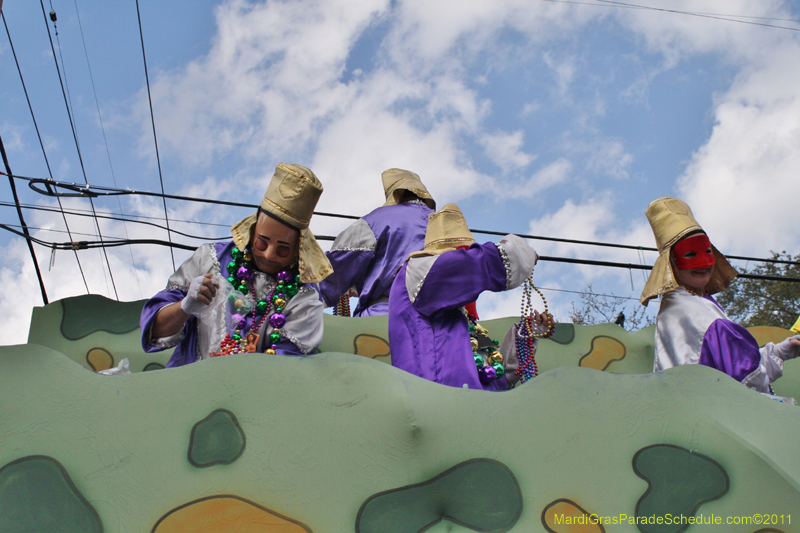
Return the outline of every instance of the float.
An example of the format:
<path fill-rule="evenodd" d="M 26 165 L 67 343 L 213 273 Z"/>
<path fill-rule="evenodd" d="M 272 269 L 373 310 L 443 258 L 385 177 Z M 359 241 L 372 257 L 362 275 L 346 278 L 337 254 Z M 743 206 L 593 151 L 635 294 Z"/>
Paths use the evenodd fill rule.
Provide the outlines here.
<path fill-rule="evenodd" d="M 652 374 L 653 327 L 630 333 L 617 325 L 581 326 L 560 323 L 552 337 L 540 340 L 537 358 L 540 375 L 508 392 L 496 393 L 446 387 L 417 378 L 390 366 L 386 317 L 353 318 L 325 315 L 326 335 L 319 354 L 303 358 L 243 354 L 217 358 L 175 369 L 163 369 L 170 353 L 145 354 L 140 347 L 139 312 L 144 302 L 118 302 L 87 294 L 34 309 L 27 344 L 0 348 L 0 532 L 192 532 L 301 533 L 540 532 L 571 533 L 622 532 L 662 533 L 697 532 L 788 533 L 800 530 L 800 406 L 758 394 L 713 369 L 693 365 Z M 790 360 L 775 387 L 778 396 L 800 398 L 800 364 Z M 751 328 L 759 343 L 782 340 L 792 332 L 777 328 Z M 518 317 L 483 321 L 492 336 L 501 338 Z M 132 374 L 112 376 L 96 373 L 116 366 L 126 358 Z"/>

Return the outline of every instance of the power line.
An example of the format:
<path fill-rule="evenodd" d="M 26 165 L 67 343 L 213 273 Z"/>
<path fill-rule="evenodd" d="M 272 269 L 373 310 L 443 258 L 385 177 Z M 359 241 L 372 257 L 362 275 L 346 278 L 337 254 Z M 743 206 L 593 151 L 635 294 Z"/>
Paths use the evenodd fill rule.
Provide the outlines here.
<path fill-rule="evenodd" d="M 72 119 L 75 115 L 68 83 L 66 64 L 63 57 L 63 49 L 60 43 L 59 33 L 57 29 L 57 15 L 53 7 L 52 0 L 49 0 L 51 8 L 50 17 L 54 27 L 59 55 L 61 59 L 61 69 L 63 72 L 62 93 L 66 87 L 66 95 L 65 102 L 79 160 L 85 183 L 88 183 L 85 167 L 82 157 L 82 153 L 79 142 L 76 122 Z M 101 262 L 104 257 L 106 263 L 116 298 L 119 299 L 110 265 L 106 251 L 103 249 L 101 255 Z M 102 235 L 99 224 L 95 218 L 98 236 L 102 241 Z M 108 281 L 103 270 L 104 280 L 106 284 L 106 290 L 108 290 Z M 93 199 L 89 199 L 90 203 L 94 211 Z M 54 57 L 58 70 L 58 62 Z M 61 73 L 59 70 L 59 78 L 61 81 Z M 44 8 L 42 4 L 43 12 L 44 14 Z"/>
<path fill-rule="evenodd" d="M 77 152 L 85 183 L 88 187 L 88 181 L 77 135 L 77 130 L 73 118 L 66 92 L 64 83 L 58 63 L 52 38 L 47 21 L 47 15 L 43 4 L 43 0 L 40 0 L 40 3 L 55 63 L 68 115 Z M 105 256 L 106 263 L 115 293 L 116 299 L 119 300 L 119 298 L 107 254 L 103 248 L 102 254 Z M 102 234 L 100 229 L 99 222 L 95 220 L 99 238 L 102 240 Z M 51 10 L 51 19 L 55 25 L 57 18 L 55 12 Z M 89 201 L 94 211 L 93 200 L 90 197 Z M 61 50 L 60 43 L 59 44 L 59 50 Z"/>
<path fill-rule="evenodd" d="M 145 191 L 141 191 L 129 189 L 119 189 L 96 185 L 78 186 L 74 183 L 57 182 L 50 180 L 20 176 L 15 178 L 28 181 L 31 189 L 46 196 L 99 197 L 106 197 L 118 195 L 138 195 L 154 197 L 164 197 L 181 201 L 257 209 L 257 204 L 244 203 L 176 195 L 167 195 Z M 533 240 L 585 245 L 640 251 L 658 252 L 658 248 L 633 245 L 542 236 L 516 233 L 521 237 Z M 788 260 L 727 255 L 725 257 L 731 259 L 792 265 L 800 265 L 800 262 Z M 359 216 L 314 211 L 313 215 L 346 219 L 357 220 Z M 489 235 L 504 236 L 509 232 L 502 232 L 470 228 L 471 232 Z M 67 193 L 58 192 L 58 188 L 71 191 Z M 644 266 L 636 264 L 631 267 L 639 269 Z"/>
<path fill-rule="evenodd" d="M 84 217 L 94 217 L 123 222 L 124 223 L 132 223 L 146 225 L 162 229 L 167 229 L 163 226 L 152 222 L 137 220 L 120 216 L 93 214 L 89 211 L 83 210 L 66 210 L 62 211 L 58 209 L 40 206 L 25 204 L 19 204 L 26 209 L 50 212 L 63 212 L 70 215 Z M 231 239 L 229 234 L 221 237 L 214 237 L 195 235 L 178 231 L 173 228 L 172 232 L 188 238 L 209 241 L 222 241 Z M 230 227 L 230 225 L 216 224 L 188 221 L 180 221 L 202 225 L 209 225 L 225 227 Z M 14 207 L 16 204 L 0 201 L 0 206 Z M 62 230 L 53 230 L 48 228 L 47 231 L 64 231 Z M 128 238 L 127 229 L 125 238 Z M 81 235 L 86 235 L 81 233 L 75 233 Z M 69 238 L 72 240 L 71 233 Z"/>
<path fill-rule="evenodd" d="M 153 244 L 188 250 L 195 250 L 196 246 L 182 244 L 155 239 L 126 239 L 95 241 L 50 242 L 30 236 L 25 235 L 4 224 L 0 224 L 0 228 L 4 229 L 44 246 L 54 249 L 77 249 L 81 250 L 86 249 L 116 247 L 134 244 Z M 539 256 L 539 260 L 566 263 L 634 269 L 651 270 L 652 266 L 633 264 L 558 257 L 554 256 Z M 737 275 L 741 278 L 774 281 L 800 283 L 800 278 L 763 275 L 745 273 Z M 315 235 L 316 240 L 335 241 L 335 236 Z"/>
<path fill-rule="evenodd" d="M 17 57 L 6 21 L 4 13 L 1 13 L 12 52 L 26 99 L 35 129 L 47 168 L 51 179 L 53 176 L 49 161 L 42 139 L 31 103 L 24 80 L 19 62 Z M 73 252 L 83 281 L 88 295 L 89 291 L 88 284 L 79 258 L 77 252 Z M 68 232 L 70 229 L 65 215 L 61 214 Z M 58 199 L 59 206 L 63 210 L 60 197 Z"/>
<path fill-rule="evenodd" d="M 163 220 L 163 217 L 155 217 L 144 215 L 135 215 L 122 212 L 119 216 L 113 215 L 96 215 L 100 218 L 125 222 L 147 224 L 165 230 L 167 227 L 157 224 L 145 222 L 143 220 Z M 172 218 L 172 222 L 177 222 L 197 225 L 202 226 L 208 226 L 230 228 L 230 224 L 215 223 Z M 53 207 L 48 207 L 40 205 L 20 203 L 21 207 L 32 210 L 61 213 L 62 211 Z M 93 216 L 90 210 L 74 208 L 64 210 L 64 213 L 72 215 L 88 217 Z M 177 233 L 192 238 L 199 238 L 215 240 L 222 240 L 214 237 L 199 236 L 183 233 L 173 229 L 173 233 Z M 15 207 L 15 203 L 0 201 L 0 206 Z"/>
<path fill-rule="evenodd" d="M 595 297 L 599 297 L 612 298 L 634 300 L 638 302 L 639 298 L 627 296 L 619 296 L 611 294 L 604 294 L 596 293 L 585 291 L 579 291 L 563 289 L 550 288 L 537 286 L 541 290 L 546 290 L 550 291 L 570 293 L 582 295 L 584 294 Z"/>
<path fill-rule="evenodd" d="M 790 22 L 800 22 L 800 21 L 792 19 L 765 17 L 755 17 L 740 15 L 727 15 L 711 13 L 693 12 L 653 7 L 607 0 L 595 0 L 592 2 L 585 2 L 574 0 L 541 0 L 546 2 L 588 6 L 599 7 L 611 7 L 625 9 L 637 9 L 678 14 L 738 23 L 772 28 L 798 32 L 800 28 L 795 28 L 764 23 L 754 22 L 747 20 L 738 20 L 744 18 L 755 20 L 772 20 Z"/>
<path fill-rule="evenodd" d="M 96 89 L 89 58 L 88 51 L 85 40 L 79 11 L 78 9 L 77 0 L 73 0 L 76 12 L 79 29 L 84 51 L 98 116 L 100 126 L 106 151 L 112 179 L 115 187 L 117 187 L 112 161 L 103 122 Z M 130 247 L 129 250 L 134 273 L 141 296 L 142 294 L 141 286 L 138 276 L 136 262 Z M 122 206 L 121 201 L 117 197 L 120 213 L 122 212 Z M 123 221 L 123 229 L 127 236 L 127 227 Z"/>
<path fill-rule="evenodd" d="M 155 149 L 158 167 L 160 183 L 162 195 L 165 193 L 162 170 L 160 160 L 153 109 L 151 93 L 145 50 L 139 5 L 139 1 L 136 0 L 136 6 L 141 44 L 147 89 L 150 113 L 154 139 Z M 169 221 L 166 200 L 166 196 L 162 197 L 167 228 L 167 235 L 171 243 L 171 237 L 169 229 Z M 174 254 L 171 249 L 173 268 L 177 270 L 175 262 Z"/>
<path fill-rule="evenodd" d="M 660 12 L 664 12 L 712 19 L 751 25 L 767 27 L 792 31 L 800 31 L 800 28 L 794 28 L 764 23 L 740 20 L 729 18 L 725 15 L 707 14 L 703 13 L 669 9 L 646 6 L 625 3 L 612 0 L 594 0 L 597 2 L 610 5 L 628 8 L 640 9 Z"/>
<path fill-rule="evenodd" d="M 22 211 L 19 205 L 19 200 L 15 186 L 14 177 L 9 164 L 1 135 L 0 137 L 0 154 L 7 174 L 14 199 L 17 206 L 17 211 L 23 230 L 22 236 L 26 239 L 30 253 L 32 257 L 35 269 L 40 286 L 44 305 L 49 303 L 45 287 L 33 246 L 31 240 L 32 238 L 29 233 L 23 217 Z"/>

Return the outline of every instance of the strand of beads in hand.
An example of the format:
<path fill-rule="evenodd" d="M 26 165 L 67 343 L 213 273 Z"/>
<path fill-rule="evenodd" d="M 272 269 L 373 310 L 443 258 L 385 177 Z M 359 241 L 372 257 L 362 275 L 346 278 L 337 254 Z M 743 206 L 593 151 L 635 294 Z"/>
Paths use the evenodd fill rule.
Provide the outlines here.
<path fill-rule="evenodd" d="M 233 334 L 227 333 L 221 343 L 219 352 L 211 352 L 213 356 L 255 352 L 260 338 L 258 332 L 266 319 L 273 328 L 264 353 L 274 355 L 278 344 L 283 338 L 279 330 L 286 324 L 286 318 L 283 312 L 288 303 L 298 292 L 301 285 L 298 275 L 291 266 L 276 273 L 277 284 L 266 297 L 257 302 L 252 310 L 247 310 L 244 300 L 239 303 L 237 294 L 232 294 L 228 299 L 234 310 L 232 318 L 235 328 Z M 247 296 L 250 292 L 255 300 L 253 281 L 255 277 L 252 256 L 249 250 L 242 251 L 235 247 L 231 252 L 232 260 L 225 266 L 229 275 L 227 279 L 240 294 Z M 253 326 L 247 331 L 247 317 L 253 312 Z"/>
<path fill-rule="evenodd" d="M 334 309 L 334 315 L 350 317 L 351 316 L 351 312 L 349 300 L 349 296 L 346 292 L 345 294 L 341 295 Z"/>
<path fill-rule="evenodd" d="M 530 277 L 524 282 L 523 295 L 521 303 L 521 320 L 515 327 L 515 341 L 519 363 L 519 368 L 514 373 L 520 377 L 520 382 L 523 383 L 538 375 L 538 366 L 535 359 L 535 339 L 551 337 L 555 328 L 555 323 L 549 312 L 546 300 L 541 292 L 533 283 Z M 542 298 L 544 311 L 541 315 L 533 309 L 531 299 L 533 290 Z M 542 315 L 548 327 L 544 333 L 537 333 L 539 325 L 534 325 L 534 321 Z"/>

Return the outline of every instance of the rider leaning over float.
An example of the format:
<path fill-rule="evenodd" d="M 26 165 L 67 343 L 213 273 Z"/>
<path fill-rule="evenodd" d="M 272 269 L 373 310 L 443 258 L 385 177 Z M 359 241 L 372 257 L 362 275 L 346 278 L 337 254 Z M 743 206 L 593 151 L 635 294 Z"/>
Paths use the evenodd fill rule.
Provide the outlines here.
<path fill-rule="evenodd" d="M 411 254 L 394 279 L 389 300 L 389 337 L 393 365 L 425 379 L 453 387 L 499 391 L 508 389 L 508 382 L 503 369 L 497 370 L 491 360 L 484 360 L 473 348 L 473 337 L 480 333 L 475 316 L 465 309 L 484 291 L 500 292 L 518 287 L 530 276 L 538 258 L 536 252 L 520 236 L 508 235 L 496 243 L 477 244 L 457 206 L 451 203 L 429 217 L 423 250 Z M 537 325 L 543 324 L 544 316 L 537 314 Z"/>
<path fill-rule="evenodd" d="M 203 245 L 169 278 L 166 289 L 158 293 L 145 304 L 141 315 L 142 345 L 147 353 L 176 347 L 166 367 L 180 366 L 213 356 L 244 352 L 255 352 L 284 355 L 306 355 L 315 350 L 323 337 L 323 305 L 314 286 L 332 272 L 331 265 L 308 228 L 313 210 L 323 190 L 322 185 L 312 171 L 299 165 L 280 163 L 277 167 L 258 210 L 232 227 L 232 241 Z M 207 312 L 220 287 L 219 274 L 241 292 L 253 310 L 234 317 L 233 335 L 224 320 L 207 320 Z"/>
<path fill-rule="evenodd" d="M 358 304 L 352 316 L 370 316 L 387 314 L 390 288 L 395 274 L 411 252 L 422 250 L 428 217 L 435 209 L 435 202 L 418 175 L 410 171 L 393 168 L 381 173 L 387 203 L 363 217 L 344 230 L 336 239 L 327 255 L 334 269 L 333 274 L 319 284 L 320 291 L 327 305 L 334 306 L 342 294 L 348 294 L 352 287 L 358 296 Z"/>
<path fill-rule="evenodd" d="M 800 356 L 800 336 L 795 336 L 776 344 L 768 343 L 761 349 L 751 334 L 743 327 L 731 321 L 711 295 L 726 289 L 737 274 L 722 254 L 713 246 L 686 203 L 671 197 L 662 197 L 652 202 L 646 212 L 656 240 L 659 254 L 645 286 L 640 300 L 643 305 L 656 296 L 661 295 L 661 302 L 656 325 L 654 372 L 686 364 L 702 364 L 719 370 L 759 392 L 770 393 L 770 384 L 783 374 L 783 361 Z"/>

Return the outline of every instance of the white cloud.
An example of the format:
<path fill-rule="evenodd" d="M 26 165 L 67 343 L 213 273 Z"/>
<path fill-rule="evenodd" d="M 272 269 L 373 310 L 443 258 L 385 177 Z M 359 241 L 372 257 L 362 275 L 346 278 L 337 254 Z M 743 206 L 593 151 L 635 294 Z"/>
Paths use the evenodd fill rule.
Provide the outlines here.
<path fill-rule="evenodd" d="M 618 140 L 614 140 L 604 139 L 585 147 L 590 154 L 590 158 L 588 164 L 588 169 L 597 172 L 601 172 L 609 176 L 616 178 L 627 178 L 629 174 L 628 170 L 633 160 L 633 155 L 627 152 L 623 143 Z"/>
<path fill-rule="evenodd" d="M 617 208 L 611 194 L 602 194 L 577 204 L 569 199 L 555 212 L 530 221 L 530 234 L 564 239 L 635 246 L 654 246 L 652 233 L 643 215 L 632 222 L 617 214 Z M 597 282 L 596 289 L 611 283 L 617 286 L 616 292 L 623 296 L 637 296 L 643 285 L 647 275 L 647 271 L 579 264 L 560 263 L 543 261 L 538 268 L 540 283 L 549 287 L 557 287 L 579 292 L 590 283 Z M 638 250 L 564 242 L 536 241 L 534 245 L 539 255 L 588 260 L 605 261 L 626 264 L 652 264 L 656 255 L 650 252 L 644 253 Z M 553 297 L 564 312 L 563 299 L 575 297 L 566 294 Z"/>
<path fill-rule="evenodd" d="M 745 24 L 703 17 L 639 9 L 623 9 L 614 14 L 639 35 L 652 50 L 663 54 L 669 65 L 674 65 L 685 56 L 712 53 L 721 53 L 730 60 L 738 63 L 756 60 L 767 50 L 774 48 L 776 40 L 782 40 L 787 32 L 765 28 L 750 24 Z M 768 0 L 757 2 L 745 0 L 730 0 L 722 4 L 714 0 L 676 0 L 663 7 L 673 10 L 712 14 L 718 13 L 743 17 L 746 22 L 763 22 L 757 17 L 768 17 L 791 18 L 787 3 L 780 0 Z"/>
<path fill-rule="evenodd" d="M 505 171 L 520 169 L 525 168 L 536 159 L 535 155 L 528 154 L 523 151 L 524 141 L 524 131 L 518 130 L 510 133 L 504 132 L 498 132 L 483 136 L 481 142 L 485 148 L 487 154 L 495 164 Z"/>
<path fill-rule="evenodd" d="M 689 203 L 699 221 L 721 249 L 751 255 L 765 255 L 768 250 L 797 252 L 800 246 L 796 196 L 800 163 L 800 45 L 793 41 L 742 72 L 729 92 L 717 99 L 715 111 L 716 124 L 709 139 L 695 154 L 688 168 L 677 184 L 678 194 Z"/>
<path fill-rule="evenodd" d="M 535 102 L 530 102 L 525 104 L 521 112 L 522 116 L 527 116 L 536 113 L 541 107 L 541 103 L 537 101 L 533 101 Z"/>
<path fill-rule="evenodd" d="M 152 85 L 155 112 L 158 117 L 159 140 L 181 155 L 184 163 L 206 165 L 215 154 L 225 154 L 241 148 L 247 157 L 261 159 L 270 154 L 298 153 L 304 149 L 319 127 L 319 123 L 341 111 L 342 104 L 352 99 L 351 88 L 339 82 L 350 47 L 375 13 L 385 8 L 386 2 L 305 2 L 252 4 L 235 0 L 221 5 L 217 10 L 218 33 L 207 56 L 197 59 L 178 71 L 161 73 Z M 142 125 L 142 148 L 152 144 L 152 135 L 148 129 L 149 112 L 140 103 L 139 115 Z M 140 94 L 140 102 L 146 100 L 146 94 Z"/>
<path fill-rule="evenodd" d="M 0 126 L 0 136 L 2 136 L 4 146 L 7 152 L 22 151 L 25 149 L 23 141 L 22 128 L 19 126 L 5 121 Z"/>
<path fill-rule="evenodd" d="M 525 184 L 517 189 L 516 193 L 517 197 L 532 198 L 542 193 L 546 189 L 568 180 L 572 167 L 572 163 L 568 160 L 564 158 L 560 158 L 539 170 L 528 179 Z"/>
<path fill-rule="evenodd" d="M 574 57 L 568 56 L 564 58 L 555 58 L 553 53 L 548 51 L 543 56 L 546 65 L 553 70 L 556 75 L 556 81 L 560 95 L 565 96 L 574 79 L 577 68 Z"/>

